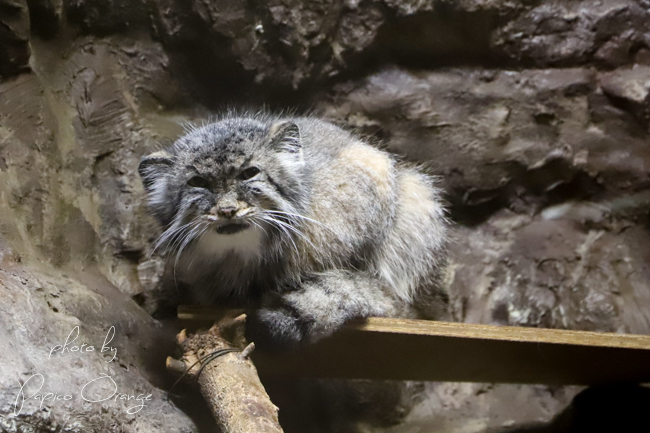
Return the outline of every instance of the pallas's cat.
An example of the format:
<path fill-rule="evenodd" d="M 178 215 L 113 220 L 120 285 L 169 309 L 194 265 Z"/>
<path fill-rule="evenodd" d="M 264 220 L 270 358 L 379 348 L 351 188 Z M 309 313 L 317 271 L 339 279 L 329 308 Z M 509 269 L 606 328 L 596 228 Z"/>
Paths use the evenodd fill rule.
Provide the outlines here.
<path fill-rule="evenodd" d="M 206 305 L 237 301 L 257 307 L 249 317 L 246 330 L 252 338 L 278 347 L 313 341 L 333 333 L 347 321 L 371 316 L 382 316 L 439 318 L 446 308 L 446 297 L 440 287 L 440 275 L 445 256 L 446 227 L 443 207 L 432 178 L 332 124 L 315 118 L 229 117 L 191 130 L 167 149 L 144 157 L 139 166 L 151 210 L 164 228 L 158 244 L 175 263 L 176 276 L 188 285 L 192 302 Z"/>

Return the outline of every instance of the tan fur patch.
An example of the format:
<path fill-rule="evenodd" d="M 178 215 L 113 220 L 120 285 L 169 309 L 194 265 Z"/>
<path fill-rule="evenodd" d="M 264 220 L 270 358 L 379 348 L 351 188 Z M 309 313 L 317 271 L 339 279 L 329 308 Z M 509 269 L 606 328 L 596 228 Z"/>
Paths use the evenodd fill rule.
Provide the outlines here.
<path fill-rule="evenodd" d="M 406 209 L 415 209 L 419 208 L 423 209 L 427 208 L 428 209 L 436 205 L 431 195 L 431 190 L 429 186 L 425 184 L 420 176 L 413 174 L 406 174 L 400 181 L 400 186 L 401 194 L 400 201 Z"/>
<path fill-rule="evenodd" d="M 171 154 L 168 152 L 164 150 L 159 150 L 161 151 L 157 151 L 147 156 L 149 158 L 166 158 L 171 157 Z"/>
<path fill-rule="evenodd" d="M 391 159 L 383 153 L 378 150 L 366 145 L 360 144 L 355 144 L 344 149 L 340 155 L 344 163 L 349 163 L 363 169 L 372 178 L 376 185 L 378 192 L 382 195 L 388 195 L 390 192 L 390 182 L 392 163 Z"/>
<path fill-rule="evenodd" d="M 382 247 L 382 251 L 376 264 L 378 272 L 400 298 L 411 303 L 423 279 L 431 272 L 431 268 L 435 266 L 434 261 L 439 254 L 436 250 L 444 241 L 444 226 L 441 222 L 443 212 L 435 197 L 434 189 L 429 184 L 427 177 L 410 170 L 402 173 L 399 179 L 399 211 L 390 235 L 386 238 Z"/>

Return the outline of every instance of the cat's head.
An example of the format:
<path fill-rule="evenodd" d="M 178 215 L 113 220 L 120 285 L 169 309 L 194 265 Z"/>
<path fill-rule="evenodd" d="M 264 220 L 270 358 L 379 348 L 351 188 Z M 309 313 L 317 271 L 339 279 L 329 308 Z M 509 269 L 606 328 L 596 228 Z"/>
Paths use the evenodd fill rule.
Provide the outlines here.
<path fill-rule="evenodd" d="M 227 237 L 263 228 L 267 220 L 285 213 L 294 214 L 299 212 L 305 200 L 304 163 L 300 130 L 294 122 L 286 120 L 265 121 L 243 118 L 232 118 L 197 128 L 175 142 L 170 149 L 153 153 L 143 158 L 139 167 L 151 211 L 166 229 L 167 242 L 178 248 L 182 243 L 181 238 L 191 240 L 204 234 L 216 235 L 223 241 Z"/>

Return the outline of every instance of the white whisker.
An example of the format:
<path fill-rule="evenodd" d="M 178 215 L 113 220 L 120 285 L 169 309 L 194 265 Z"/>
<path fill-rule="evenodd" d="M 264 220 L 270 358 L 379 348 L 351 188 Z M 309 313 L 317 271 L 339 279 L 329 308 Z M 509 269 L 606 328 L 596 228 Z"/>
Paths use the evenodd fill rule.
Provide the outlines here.
<path fill-rule="evenodd" d="M 266 221 L 272 224 L 276 224 L 277 227 L 283 231 L 291 242 L 295 250 L 297 255 L 300 256 L 300 253 L 291 235 L 283 225 L 280 225 L 280 222 L 270 217 L 265 217 L 267 216 L 262 215 L 262 218 Z"/>
<path fill-rule="evenodd" d="M 189 230 L 185 232 L 185 234 L 176 254 L 173 268 L 174 270 L 174 275 L 176 272 L 176 267 L 181 256 L 183 251 L 187 245 L 195 239 L 197 234 L 202 231 L 204 222 L 195 220 L 197 219 L 193 220 L 194 226 Z"/>
<path fill-rule="evenodd" d="M 177 237 L 182 235 L 182 231 L 186 228 L 190 226 L 193 222 L 192 221 L 188 223 L 177 227 L 171 228 L 167 230 L 161 234 L 156 242 L 149 255 L 149 259 L 161 246 L 173 239 L 175 244 Z M 164 251 L 166 253 L 171 245 L 166 245 Z"/>
<path fill-rule="evenodd" d="M 292 230 L 295 233 L 300 236 L 315 249 L 316 249 L 315 245 L 299 230 L 295 227 L 282 221 L 277 219 L 272 219 L 275 221 L 288 229 Z"/>
<path fill-rule="evenodd" d="M 269 214 L 278 214 L 296 217 L 312 222 L 335 233 L 336 233 L 333 229 L 322 223 L 318 221 L 308 217 L 298 214 L 280 211 L 272 210 L 265 210 L 262 212 Z"/>

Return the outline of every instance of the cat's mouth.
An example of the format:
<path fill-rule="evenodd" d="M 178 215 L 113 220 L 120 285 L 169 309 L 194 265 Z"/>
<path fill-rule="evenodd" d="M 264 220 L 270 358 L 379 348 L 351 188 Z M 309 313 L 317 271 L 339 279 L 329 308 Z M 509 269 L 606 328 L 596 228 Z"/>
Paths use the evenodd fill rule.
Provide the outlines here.
<path fill-rule="evenodd" d="M 238 222 L 232 222 L 234 223 L 223 224 L 216 227 L 216 232 L 220 234 L 234 234 L 242 231 L 249 228 L 249 224 Z"/>

